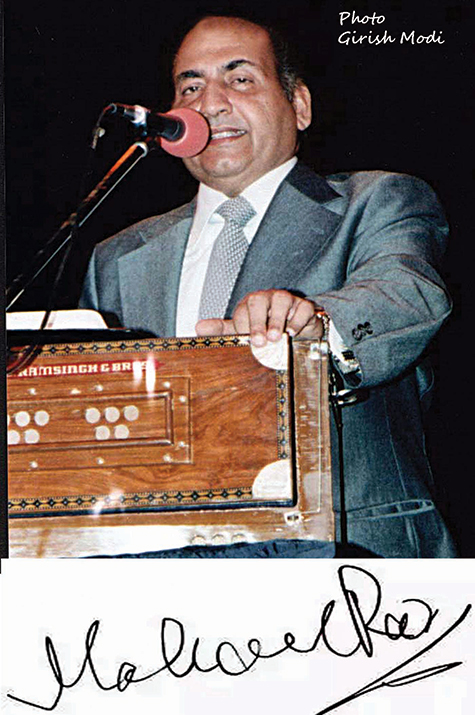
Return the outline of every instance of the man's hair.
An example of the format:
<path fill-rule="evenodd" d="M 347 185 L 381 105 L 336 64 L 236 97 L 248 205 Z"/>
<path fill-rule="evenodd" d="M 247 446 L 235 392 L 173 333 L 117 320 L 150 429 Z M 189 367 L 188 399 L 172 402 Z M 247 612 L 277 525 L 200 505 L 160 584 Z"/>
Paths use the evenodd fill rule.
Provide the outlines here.
<path fill-rule="evenodd" d="M 295 90 L 299 84 L 303 83 L 302 74 L 299 64 L 293 54 L 290 44 L 280 31 L 271 26 L 257 25 L 267 31 L 273 50 L 276 66 L 276 70 L 279 81 L 289 101 L 293 100 Z"/>
<path fill-rule="evenodd" d="M 247 17 L 229 14 L 229 15 L 218 13 L 211 13 L 202 15 L 195 19 L 184 28 L 180 34 L 175 46 L 173 61 L 174 66 L 177 54 L 186 36 L 202 21 L 207 19 L 216 17 L 230 19 L 235 19 L 250 23 L 262 29 L 268 34 L 274 54 L 277 76 L 283 90 L 288 100 L 292 101 L 296 87 L 300 84 L 304 82 L 300 61 L 296 56 L 290 43 L 277 28 Z"/>

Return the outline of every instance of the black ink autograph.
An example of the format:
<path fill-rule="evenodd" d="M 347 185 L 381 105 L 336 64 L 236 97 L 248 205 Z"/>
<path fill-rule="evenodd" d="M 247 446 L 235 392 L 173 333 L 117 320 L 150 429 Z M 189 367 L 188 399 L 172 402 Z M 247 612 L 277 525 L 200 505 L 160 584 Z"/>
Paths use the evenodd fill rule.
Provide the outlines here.
<path fill-rule="evenodd" d="M 85 656 L 79 672 L 74 680 L 66 683 L 53 642 L 50 637 L 45 637 L 45 648 L 48 662 L 58 687 L 54 701 L 49 705 L 32 702 L 8 693 L 8 697 L 20 703 L 45 711 L 52 711 L 58 706 L 65 690 L 74 688 L 80 681 L 88 668 L 98 688 L 104 691 L 117 690 L 122 693 L 130 686 L 150 679 L 166 671 L 178 678 L 184 678 L 193 671 L 207 673 L 218 670 L 229 676 L 241 676 L 255 666 L 258 660 L 275 658 L 288 651 L 307 655 L 323 645 L 334 656 L 349 658 L 362 648 L 369 658 L 374 654 L 373 639 L 377 636 L 396 641 L 400 639 L 415 640 L 428 633 L 437 614 L 425 601 L 415 598 L 405 599 L 403 603 L 408 604 L 406 612 L 399 618 L 389 612 L 384 615 L 382 627 L 377 628 L 374 622 L 381 609 L 382 593 L 381 585 L 375 576 L 359 566 L 342 565 L 338 570 L 339 582 L 351 623 L 350 636 L 356 641 L 346 650 L 336 648 L 332 643 L 330 623 L 337 601 L 332 599 L 324 606 L 320 618 L 320 625 L 312 643 L 305 647 L 297 647 L 294 633 L 286 632 L 283 636 L 283 646 L 276 650 L 265 652 L 261 641 L 257 638 L 248 639 L 246 653 L 241 654 L 236 646 L 229 641 L 221 641 L 217 647 L 212 664 L 205 664 L 201 661 L 199 636 L 194 640 L 186 664 L 176 662 L 184 655 L 186 636 L 184 625 L 178 620 L 167 617 L 162 619 L 160 641 L 163 666 L 144 675 L 137 674 L 138 666 L 125 660 L 120 666 L 114 683 L 104 684 L 97 673 L 93 658 L 93 649 L 101 621 L 95 620 L 90 626 L 85 637 Z M 445 672 L 461 664 L 461 661 L 442 664 L 401 675 L 402 670 L 440 643 L 464 621 L 471 609 L 470 603 L 457 619 L 440 634 L 411 657 L 355 692 L 319 711 L 313 715 L 325 715 L 342 705 L 371 692 L 386 687 L 394 688 L 410 684 Z M 347 576 L 359 574 L 366 588 L 372 587 L 374 604 L 369 606 L 347 582 Z M 422 624 L 416 629 L 416 614 L 414 609 L 423 614 Z"/>

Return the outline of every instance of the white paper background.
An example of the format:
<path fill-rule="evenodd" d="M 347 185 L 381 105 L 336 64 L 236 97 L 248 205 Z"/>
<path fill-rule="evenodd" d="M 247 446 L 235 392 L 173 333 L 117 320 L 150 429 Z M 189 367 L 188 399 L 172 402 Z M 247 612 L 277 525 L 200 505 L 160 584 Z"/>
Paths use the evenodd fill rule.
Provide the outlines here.
<path fill-rule="evenodd" d="M 101 619 L 100 629 L 92 653 L 98 675 L 104 684 L 113 684 L 123 660 L 138 665 L 137 675 L 154 671 L 164 664 L 160 649 L 160 626 L 164 617 L 180 619 L 186 630 L 185 649 L 174 667 L 181 672 L 189 664 L 192 644 L 199 636 L 198 662 L 212 665 L 216 648 L 222 640 L 231 640 L 248 663 L 251 657 L 245 645 L 250 638 L 259 638 L 267 652 L 280 648 L 284 632 L 291 631 L 300 647 L 309 646 L 318 631 L 323 607 L 332 599 L 338 601 L 327 632 L 334 645 L 348 649 L 357 642 L 338 581 L 338 562 L 235 560 L 159 561 L 38 561 L 16 560 L 2 563 L 2 677 L 1 712 L 19 715 L 43 711 L 7 699 L 7 692 L 49 707 L 54 701 L 58 688 L 46 659 L 44 638 L 52 637 L 65 682 L 75 679 L 84 659 L 84 636 L 94 619 Z M 382 607 L 375 622 L 382 627 L 386 611 L 400 616 L 407 608 L 401 600 L 419 597 L 439 611 L 428 633 L 413 641 L 393 641 L 373 635 L 374 657 L 368 658 L 361 650 L 349 659 L 330 654 L 322 643 L 313 654 L 285 653 L 271 660 L 261 660 L 247 673 L 236 678 L 220 673 L 193 673 L 179 680 L 166 671 L 143 683 L 131 684 L 125 692 L 103 692 L 96 686 L 88 669 L 78 686 L 65 691 L 54 713 L 65 715 L 103 712 L 177 715 L 261 715 L 264 711 L 277 715 L 311 715 L 354 692 L 422 649 L 458 618 L 468 603 L 475 600 L 475 565 L 469 561 L 358 561 L 381 582 L 383 593 Z M 379 690 L 339 707 L 335 712 L 345 715 L 411 715 L 467 715 L 474 710 L 475 619 L 471 613 L 460 627 L 435 648 L 399 672 L 399 676 L 461 659 L 464 664 L 450 671 L 404 687 Z M 356 585 L 366 614 L 374 602 L 374 590 L 366 576 L 350 582 Z M 418 630 L 417 612 L 425 617 L 424 608 L 411 605 L 411 625 Z M 239 667 L 236 660 L 226 660 L 231 667 Z"/>

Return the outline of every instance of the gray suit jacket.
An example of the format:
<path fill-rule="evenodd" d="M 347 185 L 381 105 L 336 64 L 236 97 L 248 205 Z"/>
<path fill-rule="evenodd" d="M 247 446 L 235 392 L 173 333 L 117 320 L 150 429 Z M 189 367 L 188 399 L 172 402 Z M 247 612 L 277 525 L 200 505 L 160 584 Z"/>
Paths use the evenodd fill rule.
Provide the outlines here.
<path fill-rule="evenodd" d="M 345 343 L 359 361 L 361 375 L 350 386 L 369 389 L 365 401 L 343 408 L 343 434 L 344 488 L 340 490 L 337 467 L 340 456 L 335 448 L 335 504 L 345 510 L 349 541 L 386 557 L 438 557 L 455 555 L 449 535 L 431 499 L 432 478 L 425 451 L 420 400 L 428 386 L 427 374 L 419 363 L 423 351 L 450 312 L 450 300 L 437 270 L 444 253 L 447 231 L 444 215 L 432 190 L 423 181 L 404 175 L 381 172 L 359 172 L 322 178 L 298 163 L 280 186 L 249 249 L 233 291 L 227 313 L 230 317 L 239 301 L 250 291 L 274 288 L 284 289 L 310 297 L 328 312 Z M 174 335 L 181 267 L 195 207 L 194 201 L 169 213 L 140 222 L 98 245 L 91 260 L 81 300 L 82 306 L 115 314 L 123 326 L 149 330 L 161 337 Z"/>

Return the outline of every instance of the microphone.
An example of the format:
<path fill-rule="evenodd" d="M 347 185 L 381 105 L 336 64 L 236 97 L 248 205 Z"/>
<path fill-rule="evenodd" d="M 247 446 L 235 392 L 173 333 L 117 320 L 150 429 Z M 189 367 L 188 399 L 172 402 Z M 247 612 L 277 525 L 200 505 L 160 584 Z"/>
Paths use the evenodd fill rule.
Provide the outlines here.
<path fill-rule="evenodd" d="M 138 128 L 142 137 L 155 138 L 164 150 L 175 156 L 183 158 L 195 156 L 203 150 L 208 142 L 210 134 L 210 127 L 204 116 L 197 111 L 189 108 L 179 108 L 163 114 L 153 111 L 139 105 L 131 105 L 112 103 L 103 110 L 102 117 L 117 114 L 115 115 L 123 117 Z"/>

